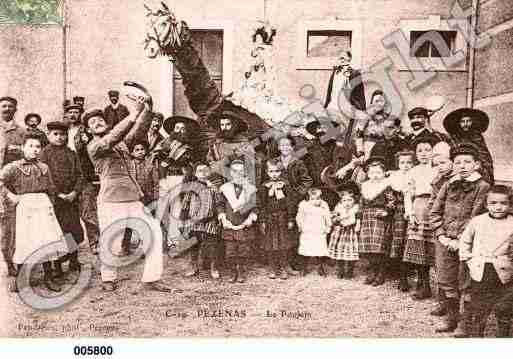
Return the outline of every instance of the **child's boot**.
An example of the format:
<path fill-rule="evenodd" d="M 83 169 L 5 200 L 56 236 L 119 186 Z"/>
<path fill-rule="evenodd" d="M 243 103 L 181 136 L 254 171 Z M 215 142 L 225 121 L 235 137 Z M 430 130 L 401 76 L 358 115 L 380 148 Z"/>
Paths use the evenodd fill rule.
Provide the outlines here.
<path fill-rule="evenodd" d="M 507 319 L 499 318 L 497 320 L 497 328 L 496 337 L 499 338 L 508 338 L 510 337 L 511 327 L 511 319 Z"/>
<path fill-rule="evenodd" d="M 426 273 L 426 269 L 422 266 L 419 265 L 417 269 L 418 281 L 417 280 L 416 290 L 412 297 L 412 299 L 417 300 L 423 300 L 430 297 L 431 296 L 431 292 L 429 282 L 429 272 Z"/>
<path fill-rule="evenodd" d="M 346 261 L 346 265 L 345 276 L 346 279 L 353 279 L 354 277 L 354 264 L 356 264 L 352 261 Z"/>
<path fill-rule="evenodd" d="M 58 284 L 53 281 L 52 268 L 52 267 L 50 262 L 44 262 L 43 264 L 44 276 L 44 283 L 46 288 L 51 291 L 56 292 L 60 292 L 61 288 Z"/>
<path fill-rule="evenodd" d="M 288 279 L 288 273 L 286 269 L 288 265 L 288 261 L 287 258 L 286 253 L 283 253 L 280 258 L 279 264 L 280 262 L 279 268 L 281 271 L 280 275 L 280 279 L 284 280 Z"/>
<path fill-rule="evenodd" d="M 430 312 L 430 315 L 435 316 L 443 316 L 447 314 L 447 309 L 445 297 L 443 290 L 439 290 L 438 299 L 438 303 L 436 307 Z"/>
<path fill-rule="evenodd" d="M 17 273 L 16 268 L 13 262 L 11 261 L 7 261 L 6 264 L 7 265 L 8 277 L 16 277 Z"/>
<path fill-rule="evenodd" d="M 337 278 L 342 279 L 344 278 L 344 266 L 345 262 L 340 260 L 338 261 L 337 262 Z"/>
<path fill-rule="evenodd" d="M 70 254 L 69 270 L 72 272 L 80 272 L 81 270 L 81 264 L 78 259 L 78 251 L 76 251 Z"/>
<path fill-rule="evenodd" d="M 220 274 L 217 268 L 216 262 L 215 260 L 211 260 L 210 265 L 210 273 L 212 278 L 214 279 L 218 279 L 220 278 Z"/>
<path fill-rule="evenodd" d="M 308 274 L 308 270 L 309 258 L 307 257 L 303 257 L 302 271 L 301 275 L 304 276 L 306 276 Z"/>
<path fill-rule="evenodd" d="M 372 281 L 372 286 L 379 286 L 384 284 L 385 282 L 385 277 L 386 267 L 383 265 L 379 265 L 376 270 L 377 274 L 373 282 Z"/>
<path fill-rule="evenodd" d="M 401 263 L 400 266 L 400 276 L 398 288 L 400 292 L 408 292 L 410 287 L 409 288 L 408 277 L 408 268 L 406 264 L 407 263 Z"/>
<path fill-rule="evenodd" d="M 452 332 L 456 329 L 458 324 L 459 310 L 459 298 L 446 298 L 447 306 L 448 311 L 447 315 L 444 319 L 443 323 L 435 329 L 435 332 L 439 333 Z"/>
<path fill-rule="evenodd" d="M 185 277 L 191 277 L 197 275 L 199 272 L 199 265 L 198 260 L 199 256 L 198 251 L 197 249 L 193 249 L 190 253 L 190 269 L 185 273 Z"/>
<path fill-rule="evenodd" d="M 65 283 L 64 277 L 65 277 L 62 267 L 62 259 L 59 259 L 59 260 L 52 262 L 54 270 L 53 273 L 52 278 L 53 282 L 54 282 L 59 285 L 64 285 Z M 70 265 L 71 267 L 71 263 L 70 261 Z"/>
<path fill-rule="evenodd" d="M 371 263 L 368 269 L 368 274 L 364 282 L 364 284 L 371 285 L 374 281 L 377 275 L 377 270 L 376 266 L 372 263 Z"/>
<path fill-rule="evenodd" d="M 269 258 L 269 266 L 270 268 L 268 277 L 271 279 L 276 279 L 276 278 L 278 274 L 278 267 L 279 267 L 278 263 L 278 259 L 275 253 L 271 253 L 271 255 Z"/>
<path fill-rule="evenodd" d="M 241 262 L 238 266 L 238 281 L 239 283 L 243 283 L 246 281 L 247 277 L 247 273 L 245 267 L 245 265 Z"/>
<path fill-rule="evenodd" d="M 459 321 L 456 329 L 454 333 L 454 338 L 467 338 L 472 335 L 473 313 L 470 302 L 464 301 L 463 304 L 463 309 L 461 317 Z"/>
<path fill-rule="evenodd" d="M 228 280 L 231 283 L 236 283 L 238 278 L 238 269 L 239 269 L 237 264 L 233 263 L 231 266 L 231 273 Z"/>
<path fill-rule="evenodd" d="M 324 262 L 322 258 L 320 257 L 317 258 L 318 264 L 318 274 L 322 277 L 326 277 L 327 275 L 324 266 Z"/>

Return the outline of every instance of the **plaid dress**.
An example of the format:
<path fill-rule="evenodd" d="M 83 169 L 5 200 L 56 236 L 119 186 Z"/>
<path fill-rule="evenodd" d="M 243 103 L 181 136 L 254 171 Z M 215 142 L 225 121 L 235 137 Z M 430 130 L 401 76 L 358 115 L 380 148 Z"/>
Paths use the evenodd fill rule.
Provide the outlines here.
<path fill-rule="evenodd" d="M 408 223 L 407 234 L 407 239 L 404 254 L 403 261 L 420 265 L 433 265 L 435 252 L 433 231 L 429 219 L 429 205 L 432 189 L 431 185 L 436 175 L 436 171 L 429 166 L 424 166 L 418 165 L 410 171 L 414 195 L 413 200 L 413 206 L 412 210 L 418 222 L 417 224 Z"/>
<path fill-rule="evenodd" d="M 397 204 L 394 213 L 391 225 L 392 226 L 391 231 L 392 234 L 390 248 L 390 258 L 403 258 L 404 250 L 406 240 L 408 220 L 405 217 L 405 198 L 404 194 L 408 189 L 408 175 L 399 171 L 393 171 L 390 175 L 389 179 L 395 195 L 397 199 Z"/>
<path fill-rule="evenodd" d="M 388 254 L 390 249 L 391 231 L 391 223 L 394 211 L 397 204 L 393 189 L 385 182 L 379 183 L 374 183 L 367 181 L 362 184 L 362 202 L 363 206 L 362 213 L 362 221 L 358 248 L 360 254 Z"/>
<path fill-rule="evenodd" d="M 328 249 L 328 256 L 333 259 L 338 260 L 351 261 L 355 261 L 359 260 L 358 247 L 358 235 L 355 229 L 359 213 L 359 207 L 357 204 L 348 210 L 345 209 L 338 203 L 333 212 L 339 216 L 333 219 L 334 225 L 330 237 Z"/>

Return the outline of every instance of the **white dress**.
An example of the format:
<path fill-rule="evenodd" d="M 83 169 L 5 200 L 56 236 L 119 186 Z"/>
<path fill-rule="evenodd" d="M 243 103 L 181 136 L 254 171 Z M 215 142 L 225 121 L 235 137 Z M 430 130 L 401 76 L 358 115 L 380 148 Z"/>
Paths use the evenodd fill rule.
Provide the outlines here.
<path fill-rule="evenodd" d="M 331 214 L 327 203 L 321 200 L 318 206 L 311 201 L 303 200 L 299 205 L 296 220 L 300 233 L 298 253 L 304 256 L 318 256 L 316 257 L 328 256 L 327 236 L 331 228 Z"/>

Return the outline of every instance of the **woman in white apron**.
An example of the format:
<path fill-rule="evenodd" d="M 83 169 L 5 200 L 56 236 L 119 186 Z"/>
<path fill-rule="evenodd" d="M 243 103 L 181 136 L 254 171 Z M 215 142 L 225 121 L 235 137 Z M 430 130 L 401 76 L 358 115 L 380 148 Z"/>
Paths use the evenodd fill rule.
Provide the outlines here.
<path fill-rule="evenodd" d="M 56 260 L 67 251 L 63 233 L 55 215 L 50 197 L 56 194 L 48 166 L 36 159 L 41 149 L 41 143 L 37 134 L 27 134 L 22 147 L 24 158 L 6 165 L 0 172 L 0 190 L 6 194 L 7 200 L 16 205 L 16 233 L 15 238 L 16 246 L 13 261 L 18 267 L 18 272 L 22 265 L 30 263 L 35 264 L 42 262 L 44 271 L 44 284 L 48 290 L 57 292 L 61 290 L 60 286 L 53 281 L 51 262 Z M 41 260 L 39 255 L 33 256 L 35 252 L 44 249 L 53 242 L 59 242 L 57 252 L 54 248 Z M 16 286 L 12 286 L 13 291 L 17 290 Z"/>

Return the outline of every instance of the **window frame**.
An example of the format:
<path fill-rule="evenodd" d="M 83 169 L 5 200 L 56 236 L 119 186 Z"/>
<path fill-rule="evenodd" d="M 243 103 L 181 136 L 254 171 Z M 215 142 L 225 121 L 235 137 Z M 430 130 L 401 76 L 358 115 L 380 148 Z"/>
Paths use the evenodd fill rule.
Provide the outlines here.
<path fill-rule="evenodd" d="M 458 21 L 458 27 L 451 27 L 448 20 L 440 18 L 437 14 L 436 16 L 430 16 L 426 19 L 404 20 L 400 20 L 400 28 L 409 44 L 409 50 L 408 55 L 410 59 L 414 59 L 418 60 L 419 64 L 414 64 L 414 60 L 406 64 L 403 59 L 395 64 L 399 71 L 413 71 L 436 72 L 463 72 L 467 71 L 467 54 L 468 50 L 467 41 L 470 25 L 467 18 L 457 19 L 450 19 L 451 22 Z M 457 33 L 454 42 L 454 47 L 452 50 L 452 56 L 446 57 L 416 57 L 411 55 L 411 32 L 418 31 L 452 31 Z M 465 61 L 457 65 L 449 66 L 445 65 L 445 62 L 449 63 L 460 52 L 464 55 Z"/>
<path fill-rule="evenodd" d="M 363 26 L 362 21 L 358 20 L 337 20 L 302 21 L 298 24 L 295 60 L 296 70 L 330 70 L 337 63 L 338 56 L 322 57 L 308 57 L 308 31 L 342 31 L 351 33 L 351 41 L 352 65 L 357 68 L 361 68 L 362 64 L 362 56 L 363 40 L 362 42 Z"/>

